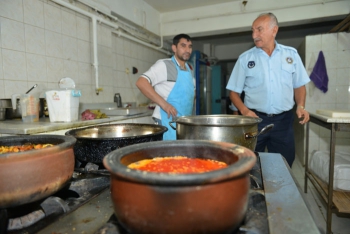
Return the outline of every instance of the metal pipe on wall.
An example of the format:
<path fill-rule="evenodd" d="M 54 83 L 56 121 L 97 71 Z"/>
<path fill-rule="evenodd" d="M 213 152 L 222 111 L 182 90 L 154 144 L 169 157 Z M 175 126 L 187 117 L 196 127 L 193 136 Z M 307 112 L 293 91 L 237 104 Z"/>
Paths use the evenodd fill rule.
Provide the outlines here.
<path fill-rule="evenodd" d="M 151 45 L 148 43 L 138 39 L 123 32 L 119 30 L 116 30 L 111 32 L 114 33 L 119 36 L 121 36 L 136 42 L 143 45 L 147 46 L 160 51 L 168 55 L 171 55 L 171 52 L 168 51 L 155 46 Z"/>
<path fill-rule="evenodd" d="M 85 11 L 71 4 L 62 0 L 50 0 L 58 4 L 75 11 L 91 18 L 92 20 L 92 29 L 93 37 L 92 41 L 93 45 L 93 54 L 94 52 L 93 59 L 93 65 L 95 69 L 96 94 L 98 95 L 101 90 L 102 92 L 102 88 L 99 87 L 98 80 L 99 79 L 98 72 L 98 58 L 97 53 L 98 55 L 97 46 L 97 21 L 98 21 L 111 27 L 115 29 L 118 29 L 119 27 L 116 23 L 112 23 L 106 20 L 95 15 Z M 148 43 L 138 39 L 125 33 L 120 31 L 121 30 L 112 31 L 112 33 L 114 33 L 120 36 L 122 36 L 128 39 L 138 43 L 159 51 L 168 55 L 172 55 L 169 51 L 165 50 L 160 47 L 157 47 Z M 160 46 L 163 46 L 163 42 L 162 45 Z"/>
<path fill-rule="evenodd" d="M 92 17 L 92 21 L 93 39 L 93 65 L 95 69 L 95 79 L 96 89 L 95 89 L 97 96 L 101 90 L 102 92 L 102 90 L 99 86 L 99 76 L 98 67 L 97 44 L 97 20 L 95 16 Z"/>

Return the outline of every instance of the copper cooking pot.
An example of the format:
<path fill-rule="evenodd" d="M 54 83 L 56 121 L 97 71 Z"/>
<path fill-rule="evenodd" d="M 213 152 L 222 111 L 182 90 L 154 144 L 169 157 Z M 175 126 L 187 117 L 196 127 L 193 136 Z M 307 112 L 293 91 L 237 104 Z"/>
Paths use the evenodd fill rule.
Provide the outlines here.
<path fill-rule="evenodd" d="M 250 185 L 249 172 L 256 162 L 256 157 L 253 151 L 241 146 L 230 143 L 201 140 L 179 140 L 175 141 L 161 141 L 132 145 L 110 152 L 103 160 L 104 165 L 111 173 L 111 193 L 115 214 L 121 224 L 131 233 L 163 234 L 211 233 L 215 234 L 226 233 L 235 230 L 244 218 L 247 209 Z M 173 156 L 180 155 L 195 158 L 207 158 L 225 162 L 230 166 L 226 168 L 205 173 L 191 174 L 170 174 L 145 172 L 129 169 L 127 165 L 139 160 L 156 157 Z"/>
<path fill-rule="evenodd" d="M 35 150 L 31 150 L 15 153 L 10 153 L 0 154 L 0 208 L 9 208 L 36 201 L 49 196 L 62 188 L 71 179 L 74 169 L 74 160 L 73 145 L 77 142 L 75 138 L 70 136 L 48 135 L 30 135 L 26 136 L 12 136 L 0 137 L 0 146 L 7 146 L 22 145 L 27 143 L 40 144 L 52 144 L 55 146 Z"/>

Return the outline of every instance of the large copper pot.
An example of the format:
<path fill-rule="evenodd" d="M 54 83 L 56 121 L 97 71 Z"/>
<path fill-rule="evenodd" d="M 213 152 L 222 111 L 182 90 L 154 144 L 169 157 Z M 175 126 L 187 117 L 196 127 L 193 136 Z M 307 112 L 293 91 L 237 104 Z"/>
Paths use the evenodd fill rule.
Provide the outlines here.
<path fill-rule="evenodd" d="M 49 196 L 62 188 L 71 178 L 74 170 L 74 158 L 73 147 L 76 141 L 74 137 L 69 136 L 49 135 L 30 135 L 28 136 L 14 136 L 0 137 L 0 146 L 7 146 L 22 145 L 27 143 L 40 144 L 52 144 L 55 146 L 35 150 L 31 150 L 15 153 L 10 153 L 0 154 L 0 208 L 14 207 L 20 205 L 36 201 Z"/>
<path fill-rule="evenodd" d="M 211 233 L 215 234 L 226 233 L 235 230 L 244 218 L 247 209 L 250 185 L 249 172 L 256 162 L 256 157 L 253 151 L 241 146 L 230 143 L 201 140 L 180 140 L 176 141 L 162 141 L 132 145 L 110 152 L 103 160 L 104 165 L 111 173 L 111 193 L 115 214 L 121 224 L 131 233 L 164 234 Z M 172 174 L 146 173 L 141 171 L 129 169 L 127 165 L 138 160 L 156 157 L 175 156 L 180 155 L 195 158 L 207 158 L 225 162 L 230 165 L 224 169 L 198 174 Z"/>

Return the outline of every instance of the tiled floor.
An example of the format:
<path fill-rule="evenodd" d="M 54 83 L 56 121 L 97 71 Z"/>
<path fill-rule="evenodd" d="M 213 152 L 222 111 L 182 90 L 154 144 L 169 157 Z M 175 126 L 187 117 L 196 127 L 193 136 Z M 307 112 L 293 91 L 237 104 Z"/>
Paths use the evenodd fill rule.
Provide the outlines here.
<path fill-rule="evenodd" d="M 304 194 L 304 168 L 301 163 L 297 158 L 292 167 L 292 172 L 294 177 L 297 181 L 297 184 L 303 197 L 305 202 L 309 209 L 311 214 L 313 217 L 319 229 L 322 234 L 326 233 L 326 205 L 323 200 L 317 192 L 310 181 L 308 183 L 308 192 Z M 332 230 L 334 234 L 350 234 L 350 215 L 346 217 L 340 217 L 333 213 L 332 216 Z"/>

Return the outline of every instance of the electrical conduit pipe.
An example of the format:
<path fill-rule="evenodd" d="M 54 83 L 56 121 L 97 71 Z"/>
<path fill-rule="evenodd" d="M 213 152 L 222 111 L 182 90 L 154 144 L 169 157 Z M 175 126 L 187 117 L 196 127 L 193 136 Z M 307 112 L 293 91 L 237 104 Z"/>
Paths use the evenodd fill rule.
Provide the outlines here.
<path fill-rule="evenodd" d="M 115 29 L 117 29 L 120 27 L 116 24 L 108 21 L 95 15 L 85 11 L 69 3 L 62 0 L 50 0 L 67 8 L 75 11 L 91 18 L 92 19 L 93 35 L 93 52 L 94 54 L 93 59 L 94 57 L 93 65 L 95 69 L 96 94 L 98 95 L 100 91 L 102 91 L 103 90 L 99 87 L 98 80 L 98 72 L 97 39 L 97 21 L 98 21 L 111 27 Z M 168 51 L 152 45 L 136 38 L 124 33 L 119 30 L 112 31 L 112 32 L 120 36 L 122 36 L 140 44 L 141 44 L 159 51 L 168 55 L 172 54 Z"/>

